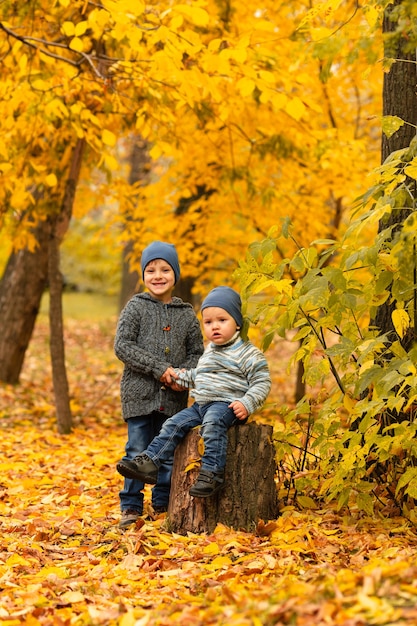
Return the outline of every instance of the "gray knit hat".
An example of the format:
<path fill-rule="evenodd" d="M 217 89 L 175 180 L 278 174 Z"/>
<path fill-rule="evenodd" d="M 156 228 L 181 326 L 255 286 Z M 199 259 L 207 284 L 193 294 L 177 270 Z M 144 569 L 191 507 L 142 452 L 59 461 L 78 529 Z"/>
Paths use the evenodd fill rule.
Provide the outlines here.
<path fill-rule="evenodd" d="M 241 311 L 241 300 L 240 296 L 236 291 L 229 287 L 223 286 L 219 286 L 210 291 L 204 300 L 201 306 L 201 311 L 209 307 L 218 307 L 227 311 L 234 319 L 239 327 L 242 328 L 243 322 L 243 317 Z"/>
<path fill-rule="evenodd" d="M 161 259 L 167 262 L 173 269 L 175 277 L 175 282 L 177 283 L 180 277 L 180 267 L 177 253 L 174 245 L 159 241 L 154 241 L 143 250 L 141 259 L 142 277 L 143 279 L 145 267 L 152 261 L 157 259 Z"/>

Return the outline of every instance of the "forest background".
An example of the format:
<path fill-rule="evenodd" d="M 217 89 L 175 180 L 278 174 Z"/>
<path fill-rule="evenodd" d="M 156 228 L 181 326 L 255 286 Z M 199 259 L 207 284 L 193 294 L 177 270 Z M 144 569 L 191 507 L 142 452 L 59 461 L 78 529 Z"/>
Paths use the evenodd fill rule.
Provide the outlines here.
<path fill-rule="evenodd" d="M 348 624 L 416 623 L 414 496 L 416 492 L 414 407 L 415 227 L 415 146 L 406 131 L 415 133 L 415 9 L 412 2 L 397 2 L 249 3 L 233 2 L 152 3 L 104 0 L 100 3 L 59 1 L 53 4 L 1 2 L 0 146 L 2 255 L 0 368 L 4 457 L 3 465 L 1 582 L 3 589 L 0 617 L 6 624 L 121 623 Z M 162 519 L 148 520 L 123 536 L 117 530 L 115 461 L 124 445 L 117 386 L 120 369 L 110 350 L 118 309 L 136 286 L 141 249 L 154 238 L 175 242 L 182 262 L 181 295 L 196 302 L 213 284 L 228 283 L 240 289 L 252 324 L 251 335 L 270 354 L 275 387 L 260 419 L 274 423 L 281 516 L 247 534 L 219 527 L 213 536 L 180 538 L 166 532 Z M 383 92 L 383 79 L 398 68 L 412 67 L 414 90 L 400 81 L 399 93 Z M 60 268 L 77 304 L 62 316 Z M 102 296 L 115 298 L 113 316 L 103 319 Z M 37 314 L 47 284 L 49 325 Z M 96 307 L 79 316 L 86 292 L 92 292 Z M 377 323 L 383 305 L 388 307 L 388 322 Z M 51 372 L 45 364 L 48 345 L 51 353 Z"/>

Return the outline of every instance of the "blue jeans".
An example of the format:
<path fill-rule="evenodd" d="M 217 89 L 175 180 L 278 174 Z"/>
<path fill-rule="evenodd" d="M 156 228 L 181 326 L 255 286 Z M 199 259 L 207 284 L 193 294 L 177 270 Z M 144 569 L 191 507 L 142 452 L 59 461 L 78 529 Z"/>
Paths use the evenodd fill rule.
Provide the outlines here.
<path fill-rule="evenodd" d="M 213 472 L 223 472 L 226 463 L 227 441 L 227 431 L 230 426 L 238 421 L 232 409 L 228 408 L 229 402 L 212 402 L 202 405 L 196 403 L 167 419 L 158 435 L 147 448 L 145 452 L 149 457 L 159 468 L 158 480 L 164 463 L 173 458 L 175 448 L 192 428 L 201 425 L 201 433 L 204 443 L 204 452 L 200 468 Z"/>
<path fill-rule="evenodd" d="M 127 420 L 128 434 L 128 439 L 125 449 L 125 456 L 122 458 L 131 460 L 136 456 L 142 453 L 150 443 L 159 433 L 163 424 L 167 420 L 167 416 L 158 412 L 154 412 L 148 415 L 133 417 Z M 124 488 L 119 492 L 120 504 L 121 510 L 134 509 L 142 515 L 143 511 L 144 493 L 143 495 L 144 483 L 136 479 L 124 478 Z M 168 459 L 167 462 L 162 464 L 158 476 L 158 481 L 152 490 L 152 506 L 160 508 L 168 508 L 172 468 L 172 460 Z"/>

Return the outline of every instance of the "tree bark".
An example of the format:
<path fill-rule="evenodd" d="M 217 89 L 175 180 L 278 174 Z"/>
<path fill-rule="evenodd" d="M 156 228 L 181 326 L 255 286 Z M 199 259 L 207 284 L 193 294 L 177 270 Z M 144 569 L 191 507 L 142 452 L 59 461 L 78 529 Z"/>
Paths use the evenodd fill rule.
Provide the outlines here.
<path fill-rule="evenodd" d="M 170 500 L 168 511 L 168 523 L 170 530 L 179 534 L 196 533 L 212 533 L 218 523 L 237 529 L 252 531 L 260 520 L 266 521 L 276 519 L 278 512 L 277 488 L 275 481 L 276 468 L 272 426 L 252 422 L 231 427 L 228 432 L 228 442 L 224 489 L 210 498 L 197 498 L 190 496 L 189 489 L 198 477 L 200 455 L 198 451 L 199 429 L 193 429 L 177 448 L 175 453 Z"/>
<path fill-rule="evenodd" d="M 415 47 L 410 48 L 410 44 L 407 36 L 395 33 L 398 23 L 394 17 L 397 7 L 403 4 L 402 0 L 396 0 L 385 9 L 383 24 L 384 42 L 384 57 L 397 59 L 391 66 L 389 71 L 383 74 L 383 115 L 397 116 L 406 122 L 390 137 L 382 135 L 381 157 L 382 163 L 393 151 L 410 146 L 411 140 L 416 136 L 417 114 L 416 83 L 416 58 Z"/>
<path fill-rule="evenodd" d="M 197 306 L 197 298 L 193 295 L 192 290 L 195 280 L 193 277 L 185 277 L 180 279 L 180 281 L 175 286 L 175 290 L 173 294 L 179 297 L 185 302 L 191 303 L 193 306 Z"/>
<path fill-rule="evenodd" d="M 51 224 L 49 220 L 39 222 L 32 231 L 37 243 L 34 252 L 24 249 L 11 253 L 0 284 L 0 380 L 9 384 L 18 384 L 26 351 L 30 341 L 38 313 L 43 293 L 47 284 L 48 264 L 48 245 L 51 229 Z"/>
<path fill-rule="evenodd" d="M 63 324 L 62 299 L 62 288 L 63 284 L 62 275 L 60 271 L 60 256 L 59 243 L 56 237 L 52 236 L 49 247 L 49 288 L 50 298 L 49 309 L 50 331 L 50 351 L 52 366 L 52 373 L 58 432 L 62 434 L 68 434 L 72 429 L 72 416 L 70 408 L 69 389 L 65 363 L 65 350 Z"/>
<path fill-rule="evenodd" d="M 140 137 L 136 136 L 133 139 L 132 148 L 129 161 L 130 165 L 129 184 L 133 185 L 139 183 L 142 185 L 147 185 L 149 181 L 151 166 L 151 160 L 149 154 L 149 146 L 148 142 Z M 139 289 L 141 276 L 137 271 L 131 269 L 130 264 L 131 256 L 134 248 L 132 240 L 125 243 L 122 255 L 122 280 L 119 301 L 119 308 L 121 311 L 128 301 Z"/>
<path fill-rule="evenodd" d="M 382 134 L 381 157 L 383 163 L 392 152 L 408 147 L 412 139 L 416 136 L 417 116 L 416 77 L 416 64 L 415 47 L 411 49 L 407 36 L 395 32 L 398 25 L 397 18 L 393 19 L 398 7 L 403 4 L 402 0 L 396 0 L 385 9 L 383 25 L 385 58 L 396 59 L 389 71 L 384 74 L 383 87 L 383 116 L 397 116 L 406 122 L 390 137 Z M 397 304 L 389 299 L 378 308 L 372 324 L 380 330 L 381 334 L 390 333 L 395 336 L 392 320 L 392 313 Z M 409 214 L 409 209 L 397 209 L 391 213 L 389 219 L 380 223 L 379 231 L 391 226 L 400 227 Z M 408 345 L 403 346 L 408 349 Z"/>
<path fill-rule="evenodd" d="M 72 418 L 70 406 L 69 389 L 65 360 L 64 326 L 63 322 L 62 299 L 63 282 L 60 270 L 60 245 L 68 229 L 71 218 L 76 188 L 79 176 L 85 144 L 85 139 L 79 139 L 74 147 L 69 175 L 66 183 L 64 197 L 58 214 L 55 219 L 49 243 L 49 267 L 50 303 L 49 313 L 50 327 L 50 351 L 54 392 L 58 430 L 62 435 L 71 432 L 72 426 Z"/>

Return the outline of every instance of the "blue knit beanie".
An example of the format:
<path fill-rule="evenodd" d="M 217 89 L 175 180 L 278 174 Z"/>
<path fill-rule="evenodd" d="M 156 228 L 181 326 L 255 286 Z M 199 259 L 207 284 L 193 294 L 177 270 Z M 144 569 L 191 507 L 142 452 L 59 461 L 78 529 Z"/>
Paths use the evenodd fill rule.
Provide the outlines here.
<path fill-rule="evenodd" d="M 154 241 L 143 250 L 141 259 L 142 275 L 142 279 L 144 276 L 144 271 L 147 265 L 152 261 L 157 259 L 161 259 L 167 262 L 173 269 L 175 277 L 175 282 L 177 283 L 180 277 L 180 267 L 177 253 L 174 245 L 159 241 Z"/>
<path fill-rule="evenodd" d="M 204 300 L 201 306 L 201 311 L 209 307 L 218 307 L 227 311 L 234 319 L 239 327 L 242 328 L 243 322 L 243 317 L 241 311 L 241 299 L 239 294 L 231 288 L 224 286 L 219 286 L 210 291 Z"/>

